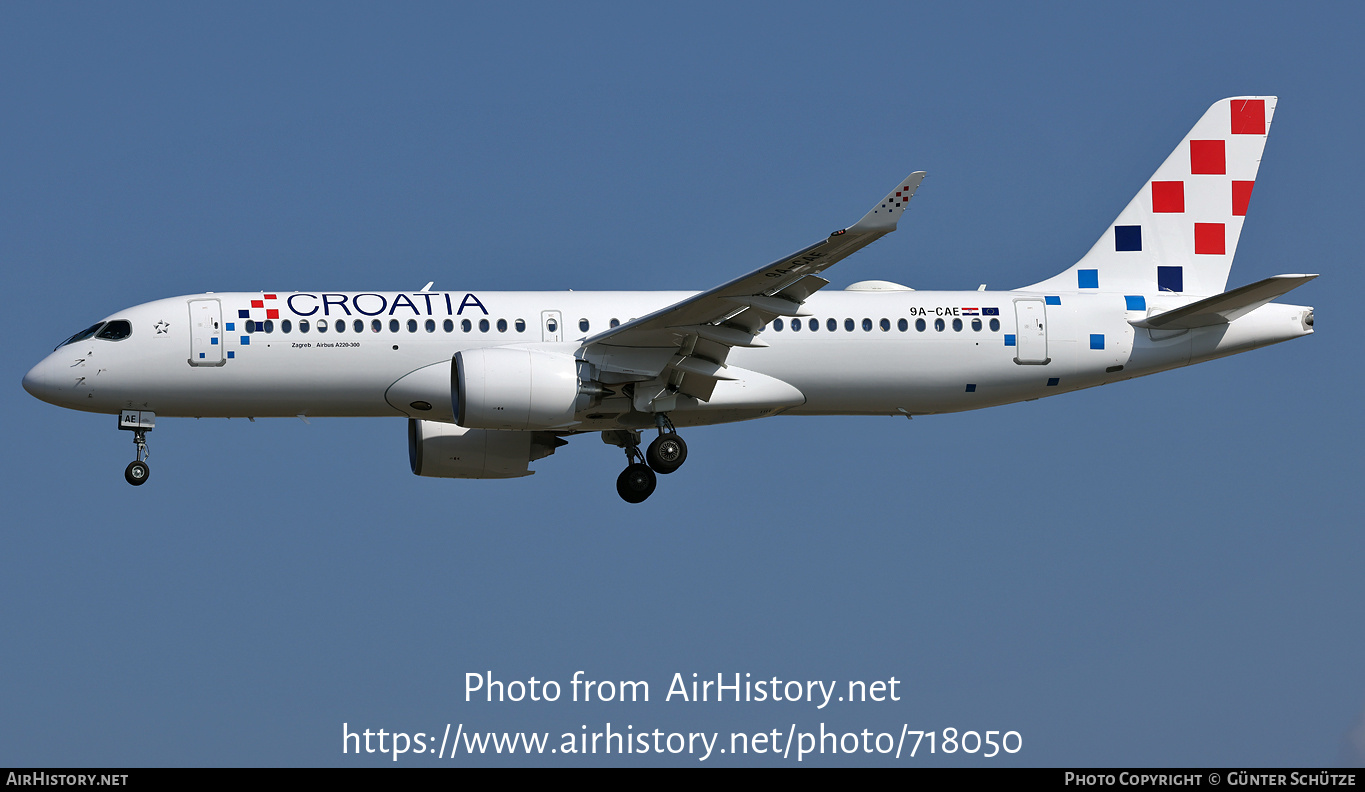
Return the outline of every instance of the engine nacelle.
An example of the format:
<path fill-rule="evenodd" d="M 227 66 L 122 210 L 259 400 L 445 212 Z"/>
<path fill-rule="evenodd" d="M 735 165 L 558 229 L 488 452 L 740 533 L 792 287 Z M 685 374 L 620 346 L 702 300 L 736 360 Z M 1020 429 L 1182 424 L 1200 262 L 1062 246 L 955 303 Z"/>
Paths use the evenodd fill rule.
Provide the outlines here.
<path fill-rule="evenodd" d="M 567 355 L 510 347 L 493 347 L 458 352 L 455 356 L 452 371 L 452 397 L 455 403 L 456 421 L 460 426 L 479 429 L 528 430 L 560 429 L 574 425 L 576 413 L 589 407 L 600 388 L 584 383 L 579 375 L 579 367 L 586 365 Z"/>
<path fill-rule="evenodd" d="M 431 477 L 483 479 L 524 477 L 535 473 L 529 469 L 529 462 L 548 456 L 567 441 L 548 433 L 470 429 L 452 424 L 414 419 L 408 421 L 410 466 L 415 475 Z"/>

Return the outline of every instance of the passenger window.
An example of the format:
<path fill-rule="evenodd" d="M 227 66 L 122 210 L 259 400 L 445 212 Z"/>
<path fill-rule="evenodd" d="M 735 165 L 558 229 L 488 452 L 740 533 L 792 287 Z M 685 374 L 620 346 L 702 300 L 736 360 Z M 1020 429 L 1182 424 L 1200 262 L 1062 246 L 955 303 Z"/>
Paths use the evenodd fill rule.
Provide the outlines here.
<path fill-rule="evenodd" d="M 364 328 L 364 324 L 362 320 L 356 319 L 353 322 L 353 330 L 357 333 L 363 333 Z"/>
<path fill-rule="evenodd" d="M 121 340 L 127 337 L 131 334 L 131 326 L 129 322 L 125 320 L 115 320 L 107 323 L 99 331 L 96 337 L 100 339 L 114 341 Z"/>
<path fill-rule="evenodd" d="M 489 331 L 490 327 L 489 321 L 486 319 L 481 319 L 479 322 L 479 331 L 485 333 Z"/>
<path fill-rule="evenodd" d="M 328 328 L 328 322 L 325 320 L 318 320 L 316 324 L 316 328 L 319 333 L 325 333 Z"/>
<path fill-rule="evenodd" d="M 954 318 L 952 324 L 954 332 L 960 332 L 963 328 L 963 321 L 959 318 Z"/>
<path fill-rule="evenodd" d="M 927 326 L 925 319 L 919 317 L 916 321 L 915 326 L 917 331 L 921 332 L 925 331 Z"/>
<path fill-rule="evenodd" d="M 620 326 L 620 321 L 616 318 L 612 318 L 609 322 L 609 327 L 614 328 Z"/>
<path fill-rule="evenodd" d="M 266 320 L 264 324 L 266 333 L 273 333 L 274 329 L 274 324 L 273 320 Z"/>
<path fill-rule="evenodd" d="M 454 326 L 453 320 L 448 318 L 443 321 L 443 325 L 442 325 L 444 332 L 449 333 L 453 332 Z"/>
<path fill-rule="evenodd" d="M 890 330 L 891 326 L 889 319 L 883 317 L 878 324 L 883 332 L 887 332 Z"/>
<path fill-rule="evenodd" d="M 872 320 L 869 318 L 864 318 L 862 321 L 862 327 L 865 332 L 869 332 L 872 330 L 873 326 Z"/>
<path fill-rule="evenodd" d="M 836 320 L 831 318 L 827 320 L 826 325 L 827 330 L 833 332 L 837 330 L 838 324 Z"/>
<path fill-rule="evenodd" d="M 973 331 L 979 332 L 982 328 L 982 322 L 978 317 L 977 319 L 973 319 L 971 324 Z"/>
<path fill-rule="evenodd" d="M 944 319 L 940 318 L 935 320 L 935 330 L 939 332 L 944 331 L 946 326 Z"/>
<path fill-rule="evenodd" d="M 435 320 L 431 319 L 427 319 L 424 324 L 424 327 L 427 333 L 434 333 L 436 328 Z"/>
<path fill-rule="evenodd" d="M 998 332 L 1000 328 L 1000 321 L 996 318 L 992 318 L 989 324 L 992 332 Z"/>
<path fill-rule="evenodd" d="M 371 326 L 372 332 L 376 333 L 381 332 L 382 328 L 382 322 L 376 318 L 371 321 Z M 396 326 L 394 329 L 396 330 Z M 395 322 L 396 325 L 396 319 Z"/>
<path fill-rule="evenodd" d="M 309 320 L 304 319 L 299 321 L 299 332 L 305 334 L 309 332 L 310 326 Z"/>
<path fill-rule="evenodd" d="M 498 319 L 497 322 L 497 328 L 500 333 L 506 333 L 508 325 L 505 319 Z"/>
<path fill-rule="evenodd" d="M 472 325 L 471 320 L 467 319 L 463 319 L 461 322 L 461 327 L 462 331 L 467 333 L 472 331 Z"/>
<path fill-rule="evenodd" d="M 585 318 L 581 318 L 579 322 L 579 327 L 581 332 L 588 332 L 590 325 L 589 320 Z"/>
<path fill-rule="evenodd" d="M 407 329 L 409 333 L 413 333 L 417 332 L 418 327 L 418 323 L 416 319 L 409 319 L 407 323 Z"/>
<path fill-rule="evenodd" d="M 339 333 L 345 332 L 346 326 L 345 320 L 339 319 L 335 321 L 335 330 Z"/>
<path fill-rule="evenodd" d="M 290 333 L 292 328 L 291 321 L 286 319 L 281 321 L 281 329 L 283 333 Z"/>
<path fill-rule="evenodd" d="M 819 329 L 819 320 L 811 318 L 808 322 L 808 327 L 811 331 L 815 331 Z"/>
<path fill-rule="evenodd" d="M 773 327 L 775 331 L 782 331 L 784 328 L 784 321 L 780 318 L 776 318 L 773 322 Z"/>
<path fill-rule="evenodd" d="M 399 330 L 399 321 L 396 319 L 390 319 L 389 326 L 390 332 L 397 333 Z"/>
<path fill-rule="evenodd" d="M 904 332 L 908 331 L 908 321 L 904 318 L 899 318 L 897 325 L 899 331 Z"/>
<path fill-rule="evenodd" d="M 515 320 L 515 328 L 516 332 L 520 333 L 524 332 L 526 328 L 526 324 L 524 320 L 519 318 L 520 319 Z"/>

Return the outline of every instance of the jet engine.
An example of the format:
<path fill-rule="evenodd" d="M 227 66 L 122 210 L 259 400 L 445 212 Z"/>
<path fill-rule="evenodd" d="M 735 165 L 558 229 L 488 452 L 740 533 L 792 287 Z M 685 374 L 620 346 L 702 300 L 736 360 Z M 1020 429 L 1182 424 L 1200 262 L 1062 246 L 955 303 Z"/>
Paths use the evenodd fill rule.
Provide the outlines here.
<path fill-rule="evenodd" d="M 584 381 L 579 372 L 588 364 L 565 355 L 513 347 L 493 347 L 462 351 L 455 355 L 452 370 L 452 397 L 455 403 L 456 423 L 473 429 L 528 430 L 562 429 L 575 425 L 575 414 L 588 408 L 606 392 L 599 384 Z"/>
<path fill-rule="evenodd" d="M 409 419 L 408 426 L 410 464 L 414 474 L 430 477 L 483 479 L 524 477 L 535 473 L 529 469 L 529 462 L 548 456 L 567 441 L 548 432 L 506 431 L 470 429 L 452 424 L 414 419 Z"/>

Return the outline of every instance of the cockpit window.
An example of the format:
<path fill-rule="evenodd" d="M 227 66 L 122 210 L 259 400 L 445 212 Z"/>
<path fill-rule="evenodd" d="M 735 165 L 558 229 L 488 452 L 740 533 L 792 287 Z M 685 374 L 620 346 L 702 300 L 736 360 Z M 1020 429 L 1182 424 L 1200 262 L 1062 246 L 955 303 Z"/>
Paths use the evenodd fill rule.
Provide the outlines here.
<path fill-rule="evenodd" d="M 93 336 L 105 324 L 102 322 L 94 325 L 72 336 L 57 346 L 56 348 L 87 339 Z"/>
<path fill-rule="evenodd" d="M 96 337 L 100 339 L 115 341 L 121 340 L 128 337 L 131 333 L 131 326 L 129 322 L 125 320 L 114 320 L 105 324 L 103 328 L 97 333 Z"/>

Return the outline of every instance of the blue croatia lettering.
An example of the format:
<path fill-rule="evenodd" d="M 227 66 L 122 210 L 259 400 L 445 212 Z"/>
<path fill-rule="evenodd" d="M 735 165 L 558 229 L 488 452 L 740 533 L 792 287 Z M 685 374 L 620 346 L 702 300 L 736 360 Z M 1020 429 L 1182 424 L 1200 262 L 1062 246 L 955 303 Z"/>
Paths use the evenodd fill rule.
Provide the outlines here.
<path fill-rule="evenodd" d="M 356 311 L 367 316 L 374 316 L 383 313 L 388 304 L 386 298 L 379 294 L 368 293 L 355 294 L 351 299 L 352 305 Z M 379 307 L 373 311 L 368 311 L 361 307 L 360 301 L 362 297 L 372 297 L 379 300 Z"/>
<path fill-rule="evenodd" d="M 351 316 L 353 307 L 355 312 L 365 316 L 394 315 L 400 308 L 410 310 L 414 316 L 434 316 L 432 299 L 436 293 L 397 294 L 391 301 L 385 295 L 376 293 L 362 293 L 351 295 L 336 293 L 324 293 L 320 295 L 308 293 L 294 293 L 286 299 L 287 309 L 296 316 L 306 317 L 321 313 L 322 316 L 331 316 L 333 308 L 337 309 L 337 314 Z M 465 309 L 478 309 L 484 316 L 489 315 L 489 310 L 474 293 L 465 293 L 456 309 L 451 293 L 442 293 L 447 316 L 461 316 Z M 418 305 L 414 298 L 419 298 L 424 302 Z M 247 312 L 242 310 L 244 319 Z"/>
<path fill-rule="evenodd" d="M 471 306 L 476 306 L 481 310 L 484 315 L 488 315 L 488 311 L 473 293 L 466 293 L 462 301 L 457 315 L 462 315 L 464 308 Z"/>
<path fill-rule="evenodd" d="M 393 316 L 396 310 L 401 306 L 412 310 L 414 315 L 421 315 L 416 306 L 407 295 L 399 294 L 395 298 L 388 312 L 388 316 Z"/>
<path fill-rule="evenodd" d="M 310 316 L 316 313 L 320 309 L 315 304 L 310 311 L 305 312 L 298 309 L 294 304 L 294 300 L 298 298 L 309 298 L 316 300 L 316 296 L 311 294 L 297 293 L 290 296 L 286 302 L 289 309 L 297 316 Z"/>
<path fill-rule="evenodd" d="M 330 317 L 330 306 L 335 305 L 341 308 L 347 316 L 351 315 L 350 309 L 346 306 L 347 300 L 346 295 L 340 294 L 322 294 L 324 315 Z M 336 298 L 335 302 L 330 298 Z"/>

